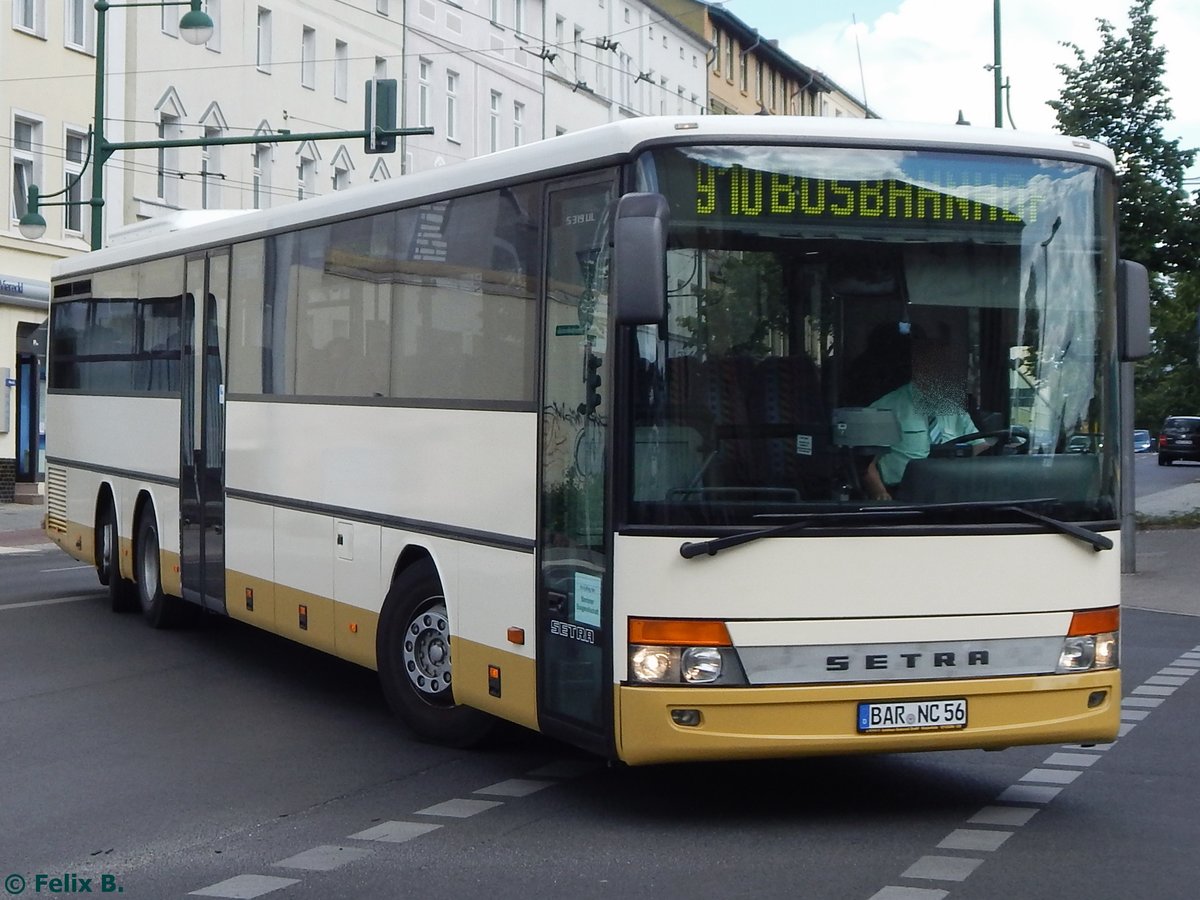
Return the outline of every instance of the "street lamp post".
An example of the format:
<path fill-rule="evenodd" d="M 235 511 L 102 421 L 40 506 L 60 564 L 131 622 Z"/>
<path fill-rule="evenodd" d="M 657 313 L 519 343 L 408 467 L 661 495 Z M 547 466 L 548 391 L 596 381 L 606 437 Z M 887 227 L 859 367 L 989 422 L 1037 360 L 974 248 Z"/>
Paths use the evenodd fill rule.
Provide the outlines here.
<path fill-rule="evenodd" d="M 96 28 L 94 119 L 89 150 L 92 163 L 92 197 L 85 202 L 91 207 L 91 226 L 90 247 L 94 250 L 102 247 L 104 192 L 103 172 L 105 163 L 123 145 L 108 142 L 104 135 L 105 106 L 106 18 L 109 8 L 186 6 L 191 8 L 180 20 L 180 34 L 189 44 L 202 45 L 211 38 L 214 28 L 213 20 L 201 9 L 201 0 L 148 0 L 131 2 L 111 3 L 106 0 L 96 0 L 94 7 L 97 13 Z M 41 239 L 47 224 L 39 211 L 39 206 L 66 206 L 75 202 L 70 200 L 54 203 L 44 203 L 36 185 L 31 185 L 28 190 L 27 212 L 19 220 L 19 230 L 24 237 L 34 240 Z M 68 189 L 47 196 L 67 193 Z"/>
<path fill-rule="evenodd" d="M 372 80 L 367 83 L 367 106 L 364 126 L 362 130 L 298 133 L 282 130 L 276 133 L 226 137 L 139 141 L 107 141 L 103 132 L 105 109 L 104 103 L 106 14 L 109 8 L 187 6 L 191 9 L 180 20 L 180 34 L 191 44 L 199 45 L 208 41 L 213 31 L 213 21 L 200 8 L 201 0 L 138 0 L 126 3 L 111 3 L 106 0 L 96 0 L 97 19 L 94 123 L 90 151 L 92 166 L 92 195 L 88 200 L 45 203 L 36 184 L 28 187 L 27 212 L 18 220 L 21 234 L 32 241 L 38 239 L 45 233 L 46 223 L 38 211 L 39 206 L 89 205 L 91 209 L 91 250 L 101 249 L 102 241 L 104 196 L 103 173 L 104 163 L 116 152 L 125 150 L 156 149 L 273 143 L 291 143 L 324 140 L 364 139 L 366 153 L 394 153 L 396 137 L 433 134 L 432 127 L 395 128 L 396 85 L 392 79 Z M 66 193 L 75 186 L 82 174 L 65 189 L 49 196 Z"/>

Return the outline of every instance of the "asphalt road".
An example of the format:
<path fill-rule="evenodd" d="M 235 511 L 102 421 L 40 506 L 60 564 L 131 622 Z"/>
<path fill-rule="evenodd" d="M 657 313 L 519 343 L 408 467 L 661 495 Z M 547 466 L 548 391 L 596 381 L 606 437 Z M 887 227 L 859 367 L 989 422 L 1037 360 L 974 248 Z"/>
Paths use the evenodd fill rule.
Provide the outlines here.
<path fill-rule="evenodd" d="M 536 735 L 510 729 L 481 751 L 457 751 L 417 743 L 390 718 L 372 674 L 230 621 L 174 632 L 153 632 L 136 617 L 110 614 L 92 574 L 53 551 L 0 553 L 0 877 L 24 879 L 24 896 L 52 896 L 50 877 L 139 899 L 196 896 L 296 898 L 455 897 L 529 898 L 723 897 L 908 900 L 1089 897 L 1194 900 L 1200 873 L 1195 754 L 1200 727 L 1200 616 L 1127 609 L 1123 632 L 1127 733 L 1107 748 L 1027 747 L 996 753 L 971 752 L 629 769 L 611 767 Z"/>

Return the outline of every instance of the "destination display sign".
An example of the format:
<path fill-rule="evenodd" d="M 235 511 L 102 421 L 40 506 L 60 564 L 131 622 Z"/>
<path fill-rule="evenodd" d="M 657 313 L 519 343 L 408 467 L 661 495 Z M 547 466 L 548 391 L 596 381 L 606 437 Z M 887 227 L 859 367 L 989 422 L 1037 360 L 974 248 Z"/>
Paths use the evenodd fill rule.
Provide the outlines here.
<path fill-rule="evenodd" d="M 956 229 L 990 233 L 1001 239 L 1011 240 L 1022 229 L 1037 222 L 1045 200 L 1043 190 L 1060 172 L 1046 172 L 1034 160 L 992 165 L 988 160 L 930 156 L 902 169 L 881 165 L 880 172 L 894 177 L 809 177 L 795 172 L 803 166 L 789 163 L 785 147 L 775 151 L 781 165 L 775 170 L 737 162 L 722 165 L 683 150 L 659 155 L 659 177 L 672 203 L 672 214 L 687 223 L 814 225 L 935 230 Z M 746 163 L 758 160 L 753 148 L 747 148 Z M 820 152 L 831 154 L 848 152 L 831 149 Z"/>

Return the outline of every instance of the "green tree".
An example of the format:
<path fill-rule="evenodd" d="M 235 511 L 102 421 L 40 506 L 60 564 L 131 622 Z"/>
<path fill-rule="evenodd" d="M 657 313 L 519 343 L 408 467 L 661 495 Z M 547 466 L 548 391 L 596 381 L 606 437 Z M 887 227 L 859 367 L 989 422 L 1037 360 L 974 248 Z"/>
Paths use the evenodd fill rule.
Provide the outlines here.
<path fill-rule="evenodd" d="M 1163 136 L 1163 124 L 1173 118 L 1163 79 L 1166 49 L 1157 45 L 1152 0 L 1135 0 L 1130 8 L 1128 33 L 1119 36 L 1110 21 L 1097 19 L 1101 47 L 1090 59 L 1076 43 L 1064 42 L 1074 55 L 1075 65 L 1058 65 L 1065 82 L 1059 100 L 1048 103 L 1055 110 L 1058 127 L 1063 133 L 1095 139 L 1108 145 L 1115 153 L 1120 189 L 1119 204 L 1120 256 L 1143 263 L 1152 274 L 1154 353 L 1136 368 L 1137 425 L 1155 430 L 1169 412 L 1200 411 L 1200 383 L 1196 378 L 1197 335 L 1196 318 L 1200 281 L 1191 273 L 1200 227 L 1200 215 L 1183 188 L 1184 173 L 1193 163 L 1197 152 Z"/>

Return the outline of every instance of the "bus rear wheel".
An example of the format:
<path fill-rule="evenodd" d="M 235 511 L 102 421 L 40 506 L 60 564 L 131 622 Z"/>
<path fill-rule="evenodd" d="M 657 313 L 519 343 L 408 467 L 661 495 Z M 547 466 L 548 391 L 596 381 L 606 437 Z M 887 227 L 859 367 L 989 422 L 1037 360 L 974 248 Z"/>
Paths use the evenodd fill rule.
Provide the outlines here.
<path fill-rule="evenodd" d="M 97 532 L 98 545 L 96 554 L 98 579 L 108 590 L 112 612 L 128 612 L 138 608 L 136 588 L 133 582 L 121 577 L 119 563 L 119 535 L 116 510 L 111 498 L 104 503 Z"/>
<path fill-rule="evenodd" d="M 445 600 L 438 575 L 431 561 L 425 560 L 408 567 L 393 582 L 384 604 L 377 636 L 377 663 L 384 695 L 392 711 L 422 740 L 455 747 L 467 747 L 482 741 L 494 726 L 494 719 L 481 711 L 455 704 L 453 697 L 449 623 Z"/>
<path fill-rule="evenodd" d="M 137 595 L 144 618 L 150 626 L 157 629 L 170 628 L 180 623 L 180 601 L 164 593 L 161 580 L 160 541 L 153 508 L 148 506 L 140 516 L 135 552 L 136 559 Z"/>

